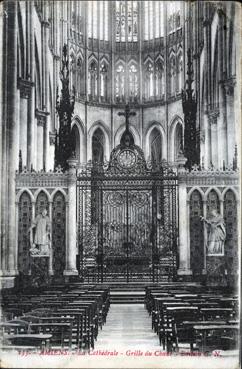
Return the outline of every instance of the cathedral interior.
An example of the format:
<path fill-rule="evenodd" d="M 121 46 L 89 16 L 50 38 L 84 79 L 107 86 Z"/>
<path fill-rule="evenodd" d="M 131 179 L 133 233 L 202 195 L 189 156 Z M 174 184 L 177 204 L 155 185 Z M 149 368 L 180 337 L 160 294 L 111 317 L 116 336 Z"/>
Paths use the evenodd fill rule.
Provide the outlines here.
<path fill-rule="evenodd" d="M 99 333 L 111 313 L 118 316 L 117 307 L 130 305 L 130 318 L 135 319 L 135 305 L 154 335 L 154 346 L 169 353 L 179 350 L 183 341 L 199 351 L 237 348 L 238 325 L 239 231 L 240 190 L 239 186 L 240 144 L 240 6 L 237 2 L 177 1 L 23 1 L 7 0 L 0 4 L 1 93 L 0 98 L 0 161 L 1 183 L 0 201 L 1 243 L 2 335 L 7 337 L 11 345 L 33 346 L 33 341 L 17 337 L 25 328 L 23 324 L 10 330 L 14 318 L 28 325 L 28 332 L 45 333 L 53 347 L 64 347 L 67 343 L 62 337 L 69 334 L 69 349 L 87 350 L 106 347 L 105 337 L 98 341 Z M 200 324 L 181 324 L 181 315 Z M 53 327 L 59 318 L 62 323 L 62 331 L 58 333 Z M 201 322 L 206 322 L 211 339 L 207 339 Z M 43 321 L 49 324 L 49 331 L 44 330 Z"/>

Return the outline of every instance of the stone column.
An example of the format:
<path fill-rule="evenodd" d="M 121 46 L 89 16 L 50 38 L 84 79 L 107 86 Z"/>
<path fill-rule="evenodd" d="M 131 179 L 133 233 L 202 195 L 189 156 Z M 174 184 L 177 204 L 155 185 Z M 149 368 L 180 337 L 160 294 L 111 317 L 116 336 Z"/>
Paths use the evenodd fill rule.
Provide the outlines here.
<path fill-rule="evenodd" d="M 213 165 L 217 168 L 219 167 L 218 158 L 218 137 L 217 122 L 217 118 L 219 114 L 219 111 L 217 110 L 210 110 L 208 114 L 209 121 L 211 129 L 211 143 L 210 141 L 211 147 L 211 161 Z"/>
<path fill-rule="evenodd" d="M 204 166 L 206 169 L 210 167 L 211 163 L 211 134 L 209 120 L 208 115 L 206 112 L 204 115 Z M 202 154 L 201 152 L 201 156 L 202 158 Z"/>
<path fill-rule="evenodd" d="M 50 254 L 49 258 L 48 271 L 50 276 L 54 275 L 53 266 L 53 247 L 52 240 L 51 238 L 51 243 Z M 52 234 L 52 211 L 53 203 L 52 199 L 49 203 L 49 217 L 51 224 L 51 236 Z"/>
<path fill-rule="evenodd" d="M 36 113 L 37 123 L 37 170 L 46 169 L 46 159 L 47 161 L 46 154 L 46 146 L 48 145 L 46 136 L 46 132 L 47 128 L 46 129 L 47 122 L 47 118 L 49 114 L 45 111 L 36 110 L 35 115 Z"/>
<path fill-rule="evenodd" d="M 76 248 L 77 242 L 77 234 L 76 230 L 77 226 L 76 221 L 76 205 L 77 207 L 76 200 L 76 166 L 78 161 L 75 159 L 69 159 L 68 162 L 69 167 L 68 186 L 68 197 L 69 201 L 68 208 L 67 227 L 66 240 L 66 264 L 64 272 L 64 276 L 74 276 L 79 274 L 76 268 L 76 256 L 77 252 Z"/>
<path fill-rule="evenodd" d="M 1 248 L 3 257 L 1 274 L 1 287 L 13 287 L 14 278 L 17 274 L 16 245 L 16 208 L 15 201 L 16 197 L 15 192 L 15 171 L 18 165 L 17 138 L 16 130 L 17 118 L 17 102 L 18 98 L 17 85 L 17 3 L 11 0 L 5 3 L 6 16 L 5 20 L 6 32 L 4 39 L 4 49 L 2 54 L 3 58 L 4 75 L 2 77 L 2 87 L 7 90 L 2 93 L 5 98 L 4 115 L 1 125 L 4 130 L 4 141 L 5 149 L 2 172 L 3 177 L 2 198 L 2 223 Z"/>
<path fill-rule="evenodd" d="M 223 82 L 224 77 L 226 74 L 225 70 L 226 64 L 226 50 L 225 33 L 224 31 L 226 27 L 226 13 L 225 8 L 222 3 L 219 3 L 217 11 L 219 19 L 218 28 L 218 73 L 219 93 L 217 99 L 214 103 L 219 107 L 218 128 L 218 143 L 219 141 L 218 150 L 218 160 L 219 168 L 222 168 L 224 163 L 226 167 L 228 163 L 228 159 L 227 146 L 228 148 L 227 139 L 227 122 L 226 103 L 226 99 L 224 87 Z"/>
<path fill-rule="evenodd" d="M 179 210 L 179 263 L 178 276 L 189 276 L 193 274 L 190 268 L 190 252 L 189 231 L 189 214 L 188 207 L 189 203 L 187 201 L 187 193 L 185 177 L 185 172 L 184 165 L 187 159 L 183 158 L 183 164 L 180 156 L 178 171 L 178 196 L 179 200 L 178 204 Z"/>
<path fill-rule="evenodd" d="M 21 150 L 23 167 L 28 165 L 27 164 L 27 133 L 28 129 L 27 124 L 28 104 L 28 102 L 29 92 L 27 88 L 24 84 L 24 80 L 20 79 L 18 79 L 18 86 L 20 93 L 19 115 L 19 121 L 20 125 L 19 129 L 21 133 L 19 136 L 19 149 Z"/>
<path fill-rule="evenodd" d="M 204 266 L 202 272 L 203 275 L 206 275 L 206 268 L 207 263 L 206 259 L 207 251 L 207 233 L 205 223 L 203 226 L 204 243 Z M 207 216 L 207 201 L 205 200 L 203 200 L 203 216 L 206 220 Z"/>
<path fill-rule="evenodd" d="M 233 162 L 234 151 L 236 143 L 237 143 L 235 137 L 235 116 L 234 95 L 235 79 L 231 78 L 224 81 L 224 87 L 226 94 L 226 98 L 227 120 L 227 136 L 228 158 L 228 165 L 231 165 Z"/>
<path fill-rule="evenodd" d="M 28 42 L 29 60 L 28 73 L 29 93 L 28 104 L 27 125 L 28 129 L 27 136 L 27 166 L 30 171 L 32 165 L 34 168 L 36 163 L 35 156 L 35 149 L 34 145 L 35 131 L 35 90 L 34 86 L 35 64 L 35 54 L 34 31 L 34 27 L 33 14 L 34 2 L 28 2 L 28 10 L 29 14 L 28 21 L 28 29 L 29 37 Z"/>

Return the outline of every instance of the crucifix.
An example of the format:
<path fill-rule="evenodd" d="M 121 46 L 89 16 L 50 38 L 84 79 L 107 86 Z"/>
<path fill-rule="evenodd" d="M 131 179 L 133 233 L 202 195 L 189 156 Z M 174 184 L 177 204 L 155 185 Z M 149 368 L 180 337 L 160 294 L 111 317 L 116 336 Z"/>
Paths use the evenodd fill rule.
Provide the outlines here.
<path fill-rule="evenodd" d="M 125 116 L 125 119 L 126 131 L 129 131 L 129 117 L 131 116 L 135 116 L 136 114 L 136 112 L 134 112 L 130 111 L 130 108 L 128 104 L 126 104 L 125 107 L 125 111 L 123 112 L 118 112 L 118 115 L 121 116 Z"/>

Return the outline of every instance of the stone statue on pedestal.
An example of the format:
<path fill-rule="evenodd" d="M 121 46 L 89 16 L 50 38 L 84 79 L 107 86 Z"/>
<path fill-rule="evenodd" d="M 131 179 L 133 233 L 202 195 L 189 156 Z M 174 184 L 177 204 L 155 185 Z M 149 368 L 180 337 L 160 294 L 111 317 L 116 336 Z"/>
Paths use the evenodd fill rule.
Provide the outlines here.
<path fill-rule="evenodd" d="M 224 245 L 226 237 L 226 230 L 224 221 L 223 217 L 219 214 L 218 214 L 216 210 L 212 209 L 210 218 L 206 219 L 202 217 L 200 219 L 204 221 L 208 228 L 207 254 L 209 256 L 215 255 L 222 256 L 224 255 Z"/>
<path fill-rule="evenodd" d="M 45 255 L 49 255 L 49 252 L 51 248 L 51 226 L 49 217 L 47 215 L 47 211 L 48 210 L 44 209 L 41 214 L 38 215 L 32 223 L 30 230 L 30 245 L 31 243 L 30 253 L 34 255 L 38 254 Z M 33 229 L 35 229 L 35 232 L 33 232 Z"/>
<path fill-rule="evenodd" d="M 48 210 L 44 209 L 41 214 L 37 215 L 30 228 L 30 246 L 31 244 L 30 252 L 30 256 L 35 257 L 49 257 L 49 274 L 53 275 L 52 264 L 52 251 L 51 228 L 51 223 L 49 218 L 47 215 L 47 211 Z"/>

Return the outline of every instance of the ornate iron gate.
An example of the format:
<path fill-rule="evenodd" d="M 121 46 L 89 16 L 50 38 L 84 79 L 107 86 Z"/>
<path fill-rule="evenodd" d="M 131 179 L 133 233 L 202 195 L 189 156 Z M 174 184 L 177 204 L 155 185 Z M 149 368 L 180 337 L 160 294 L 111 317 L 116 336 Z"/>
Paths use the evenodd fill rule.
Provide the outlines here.
<path fill-rule="evenodd" d="M 174 279 L 176 275 L 178 226 L 177 217 L 177 176 L 163 161 L 160 165 L 147 165 L 142 150 L 137 146 L 126 141 L 126 145 L 121 143 L 113 150 L 109 163 L 101 164 L 90 164 L 80 169 L 77 180 L 78 226 L 78 235 L 80 262 L 80 272 L 85 280 L 100 282 L 115 280 L 116 281 L 158 281 L 166 279 Z"/>

